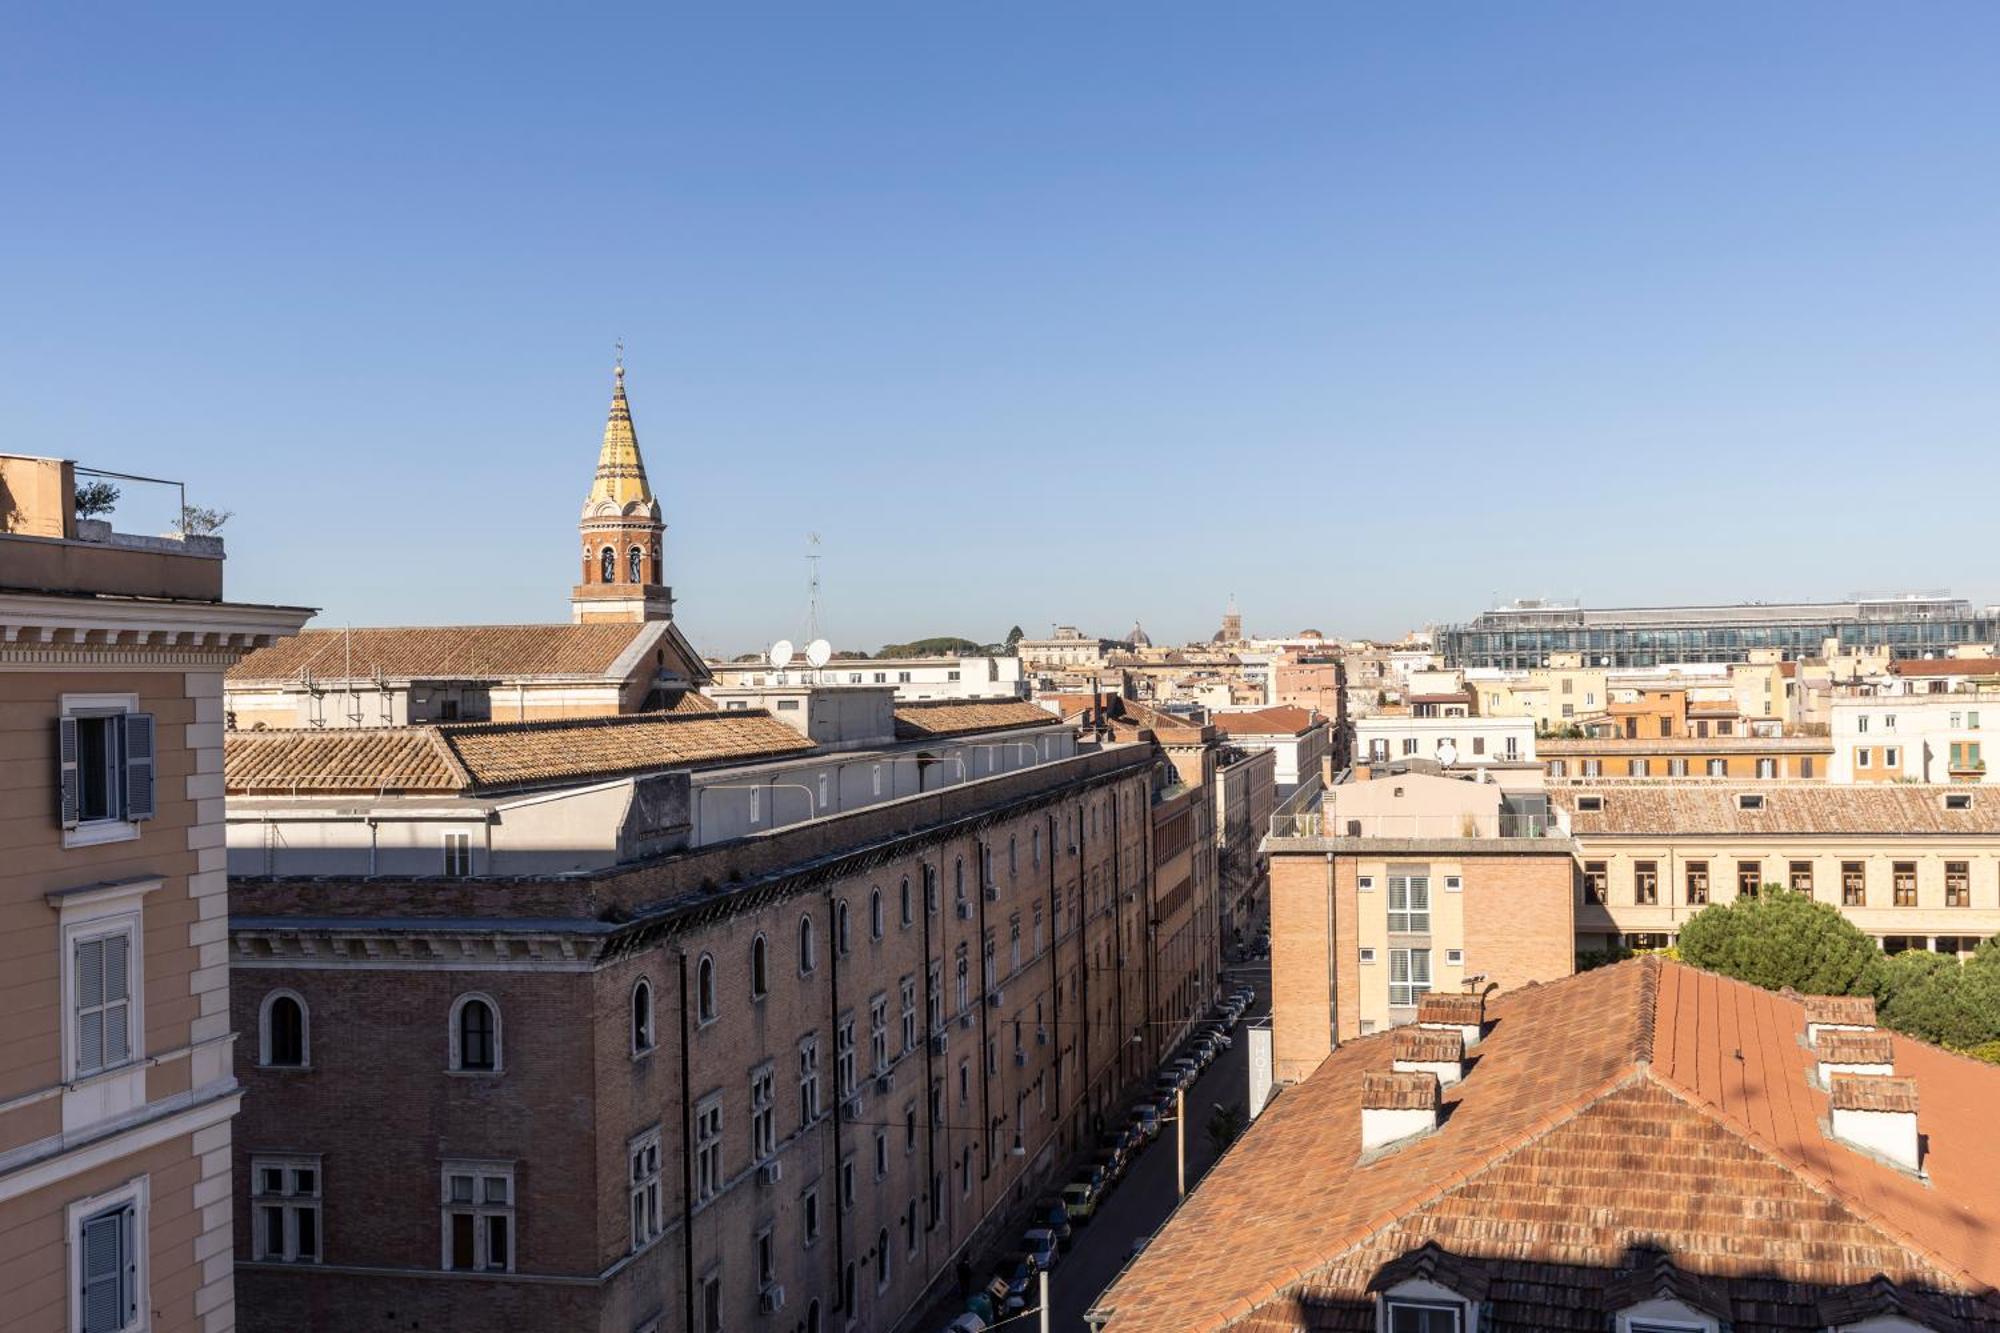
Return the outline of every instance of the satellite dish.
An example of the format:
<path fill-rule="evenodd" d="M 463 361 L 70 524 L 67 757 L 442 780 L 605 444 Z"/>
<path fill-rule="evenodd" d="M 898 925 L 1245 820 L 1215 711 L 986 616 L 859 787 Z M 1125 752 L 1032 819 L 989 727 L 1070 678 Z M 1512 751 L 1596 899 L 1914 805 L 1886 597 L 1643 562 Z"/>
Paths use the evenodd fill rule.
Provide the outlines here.
<path fill-rule="evenodd" d="M 782 639 L 772 645 L 769 651 L 768 659 L 773 669 L 784 670 L 794 658 L 794 646 L 790 640 Z"/>
<path fill-rule="evenodd" d="M 1440 741 L 1436 749 L 1437 762 L 1442 766 L 1448 767 L 1454 765 L 1458 754 L 1454 744 L 1449 738 Z"/>
<path fill-rule="evenodd" d="M 810 667 L 818 669 L 823 667 L 830 661 L 833 649 L 827 640 L 820 638 L 812 641 L 805 650 L 805 658 Z"/>

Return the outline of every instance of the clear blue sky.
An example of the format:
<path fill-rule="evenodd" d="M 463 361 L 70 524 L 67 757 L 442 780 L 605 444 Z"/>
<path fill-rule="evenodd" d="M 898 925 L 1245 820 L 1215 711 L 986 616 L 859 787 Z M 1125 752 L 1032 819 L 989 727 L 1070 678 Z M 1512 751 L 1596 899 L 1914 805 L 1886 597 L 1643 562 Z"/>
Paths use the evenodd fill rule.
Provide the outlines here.
<path fill-rule="evenodd" d="M 1475 612 L 1498 593 L 1621 602 L 1821 596 L 1912 585 L 1994 596 L 1992 509 L 2000 460 L 2000 5 L 1580 5 L 729 7 L 616 16 L 486 5 L 14 7 L 0 27 L 0 447 L 187 479 L 194 500 L 231 508 L 232 594 L 323 607 L 322 625 L 559 619 L 620 335 L 642 444 L 669 517 L 668 557 L 685 627 L 704 649 L 739 651 L 803 628 L 805 532 L 824 534 L 824 627 L 845 646 L 1064 621 L 1120 633 L 1138 616 L 1159 639 L 1208 633 L 1233 589 L 1253 630 L 1386 634 Z"/>

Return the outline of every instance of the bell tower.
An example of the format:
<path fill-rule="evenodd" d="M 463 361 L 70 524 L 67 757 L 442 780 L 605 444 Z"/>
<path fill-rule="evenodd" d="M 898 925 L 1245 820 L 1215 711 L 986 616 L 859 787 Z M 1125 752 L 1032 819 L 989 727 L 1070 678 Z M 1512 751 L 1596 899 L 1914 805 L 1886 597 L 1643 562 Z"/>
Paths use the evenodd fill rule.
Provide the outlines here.
<path fill-rule="evenodd" d="M 660 507 L 650 488 L 627 401 L 621 353 L 615 368 L 611 403 L 593 484 L 581 512 L 582 580 L 572 589 L 572 622 L 636 622 L 672 619 L 672 590 L 664 584 L 663 547 L 664 529 Z"/>

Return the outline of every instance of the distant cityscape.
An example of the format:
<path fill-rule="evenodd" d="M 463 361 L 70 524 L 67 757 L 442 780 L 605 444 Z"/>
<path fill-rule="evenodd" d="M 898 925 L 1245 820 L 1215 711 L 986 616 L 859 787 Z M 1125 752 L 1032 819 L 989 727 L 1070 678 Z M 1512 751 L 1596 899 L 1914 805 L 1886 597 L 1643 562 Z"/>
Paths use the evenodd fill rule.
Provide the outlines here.
<path fill-rule="evenodd" d="M 1104 1330 L 1530 1327 L 1558 1299 L 1579 1329 L 1999 1327 L 1984 1220 L 1997 1222 L 1982 1108 L 2000 1088 L 2000 1051 L 2000 1015 L 1978 1007 L 2000 923 L 2000 814 L 1982 744 L 2000 709 L 1995 613 L 1937 594 L 1824 603 L 1595 610 L 1527 601 L 1390 643 L 1253 632 L 1233 599 L 1208 640 L 1174 647 L 1065 625 L 992 643 L 916 640 L 871 658 L 816 640 L 722 661 L 677 621 L 664 529 L 619 367 L 581 514 L 566 623 L 314 628 L 311 609 L 226 601 L 223 539 L 190 523 L 168 538 L 117 532 L 99 473 L 62 458 L 0 455 L 0 658 L 18 816 L 7 821 L 8 1061 L 0 1087 L 0 1234 L 43 1238 L 11 1259 L 21 1328 L 967 1329 L 1048 1312 L 1045 1276 Z M 1816 911 L 1890 978 L 1866 994 L 1761 989 L 1690 962 L 1721 911 Z M 1495 1249 L 1475 1238 L 1524 1217 L 1525 1199 L 1549 1199 L 1551 1222 Z M 1215 1137 L 1185 1202 L 1188 1118 Z M 1179 1145 L 1177 1186 L 1166 1189 L 1162 1125 Z"/>

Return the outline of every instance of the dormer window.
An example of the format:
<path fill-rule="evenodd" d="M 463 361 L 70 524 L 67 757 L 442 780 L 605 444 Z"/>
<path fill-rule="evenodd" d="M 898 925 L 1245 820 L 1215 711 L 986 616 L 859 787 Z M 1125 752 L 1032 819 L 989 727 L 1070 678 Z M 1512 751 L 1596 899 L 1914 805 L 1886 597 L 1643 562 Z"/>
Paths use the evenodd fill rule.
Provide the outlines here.
<path fill-rule="evenodd" d="M 1577 807 L 1580 812 L 1601 812 L 1604 808 L 1604 798 L 1600 796 L 1579 796 L 1577 802 Z"/>
<path fill-rule="evenodd" d="M 1668 1298 L 1659 1298 L 1646 1301 L 1618 1313 L 1615 1324 L 1616 1333 L 1719 1333 L 1719 1322 L 1681 1301 Z"/>
<path fill-rule="evenodd" d="M 1973 796 L 1969 793 L 1948 793 L 1943 796 L 1944 808 L 1948 811 L 1967 811 L 1973 808 Z"/>
<path fill-rule="evenodd" d="M 1739 810 L 1750 811 L 1763 810 L 1766 798 L 1761 794 L 1742 793 L 1737 796 L 1737 803 Z"/>

